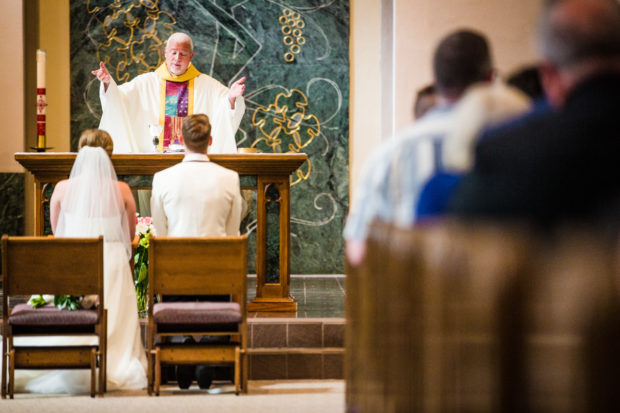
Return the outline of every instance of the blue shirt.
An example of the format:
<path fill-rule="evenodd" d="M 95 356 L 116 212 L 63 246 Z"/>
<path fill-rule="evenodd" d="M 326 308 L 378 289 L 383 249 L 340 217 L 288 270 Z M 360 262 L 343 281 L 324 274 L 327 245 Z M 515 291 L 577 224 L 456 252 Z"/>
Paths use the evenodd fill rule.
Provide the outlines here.
<path fill-rule="evenodd" d="M 356 187 L 352 204 L 343 234 L 345 239 L 365 240 L 367 233 L 367 227 L 376 218 L 403 226 L 410 226 L 415 221 L 415 207 L 422 185 L 438 170 L 442 169 L 441 146 L 449 131 L 453 112 L 452 106 L 443 106 L 434 109 L 421 119 L 406 128 L 394 139 L 380 146 L 376 152 L 371 155 L 364 167 L 359 183 Z"/>

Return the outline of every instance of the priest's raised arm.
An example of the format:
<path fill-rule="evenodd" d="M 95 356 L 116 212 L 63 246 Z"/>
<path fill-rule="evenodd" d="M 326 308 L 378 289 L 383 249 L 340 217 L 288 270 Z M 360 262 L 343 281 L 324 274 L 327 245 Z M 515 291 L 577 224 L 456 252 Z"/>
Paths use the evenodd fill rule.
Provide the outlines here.
<path fill-rule="evenodd" d="M 166 41 L 165 54 L 165 62 L 153 72 L 138 75 L 130 81 L 118 86 L 104 64 L 100 62 L 100 67 L 92 72 L 101 81 L 100 96 L 103 112 L 99 127 L 109 132 L 114 141 L 115 153 L 140 153 L 163 152 L 182 147 L 181 125 L 184 118 L 192 114 L 203 113 L 208 115 L 211 120 L 213 128 L 213 142 L 208 153 L 237 153 L 235 135 L 245 111 L 245 105 L 243 97 L 245 76 L 236 81 L 229 88 L 208 75 L 201 73 L 190 63 L 194 55 L 192 39 L 184 33 L 175 33 Z"/>

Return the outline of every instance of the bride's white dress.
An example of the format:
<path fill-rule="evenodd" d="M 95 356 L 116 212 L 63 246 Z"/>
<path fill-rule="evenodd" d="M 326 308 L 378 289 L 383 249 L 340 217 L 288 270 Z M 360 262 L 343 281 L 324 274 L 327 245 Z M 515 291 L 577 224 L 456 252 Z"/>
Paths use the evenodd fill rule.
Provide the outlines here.
<path fill-rule="evenodd" d="M 108 310 L 107 335 L 107 390 L 132 389 L 142 389 L 146 387 L 146 357 L 140 334 L 135 291 L 126 247 L 122 241 L 118 239 L 121 226 L 121 217 L 109 217 L 97 219 L 87 219 L 66 215 L 68 225 L 66 236 L 87 236 L 100 233 L 104 235 L 104 306 Z M 90 370 L 69 370 L 39 371 L 15 370 L 16 390 L 44 393 L 86 393 L 90 391 Z M 61 343 L 67 345 L 78 345 L 95 342 L 97 338 L 77 337 L 31 338 L 16 338 L 14 342 L 16 346 L 35 345 L 49 345 L 53 343 Z"/>

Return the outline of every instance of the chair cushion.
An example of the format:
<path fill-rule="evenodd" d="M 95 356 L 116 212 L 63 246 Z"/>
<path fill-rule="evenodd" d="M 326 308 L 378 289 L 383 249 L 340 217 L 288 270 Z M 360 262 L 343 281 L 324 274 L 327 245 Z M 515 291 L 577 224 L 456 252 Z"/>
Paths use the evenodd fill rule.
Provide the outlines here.
<path fill-rule="evenodd" d="M 97 310 L 74 310 L 76 311 L 61 310 L 50 304 L 44 306 L 36 309 L 27 304 L 17 304 L 8 318 L 8 324 L 15 326 L 92 326 L 98 322 L 98 314 Z"/>
<path fill-rule="evenodd" d="M 242 320 L 240 305 L 235 302 L 165 302 L 155 304 L 153 308 L 153 319 L 157 324 L 198 325 L 204 326 L 215 325 L 226 325 L 240 323 Z"/>

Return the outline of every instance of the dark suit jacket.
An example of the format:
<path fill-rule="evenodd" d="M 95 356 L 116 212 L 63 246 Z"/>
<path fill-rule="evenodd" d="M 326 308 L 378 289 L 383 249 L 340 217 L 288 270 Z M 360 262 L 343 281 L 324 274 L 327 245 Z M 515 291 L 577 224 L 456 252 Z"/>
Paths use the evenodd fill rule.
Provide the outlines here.
<path fill-rule="evenodd" d="M 544 225 L 590 218 L 612 213 L 617 219 L 620 181 L 620 75 L 608 75 L 589 79 L 579 84 L 569 96 L 563 109 L 540 116 L 534 116 L 509 128 L 503 128 L 479 142 L 476 148 L 474 169 L 464 177 L 449 205 L 448 211 L 459 216 L 499 218 L 521 218 Z"/>

